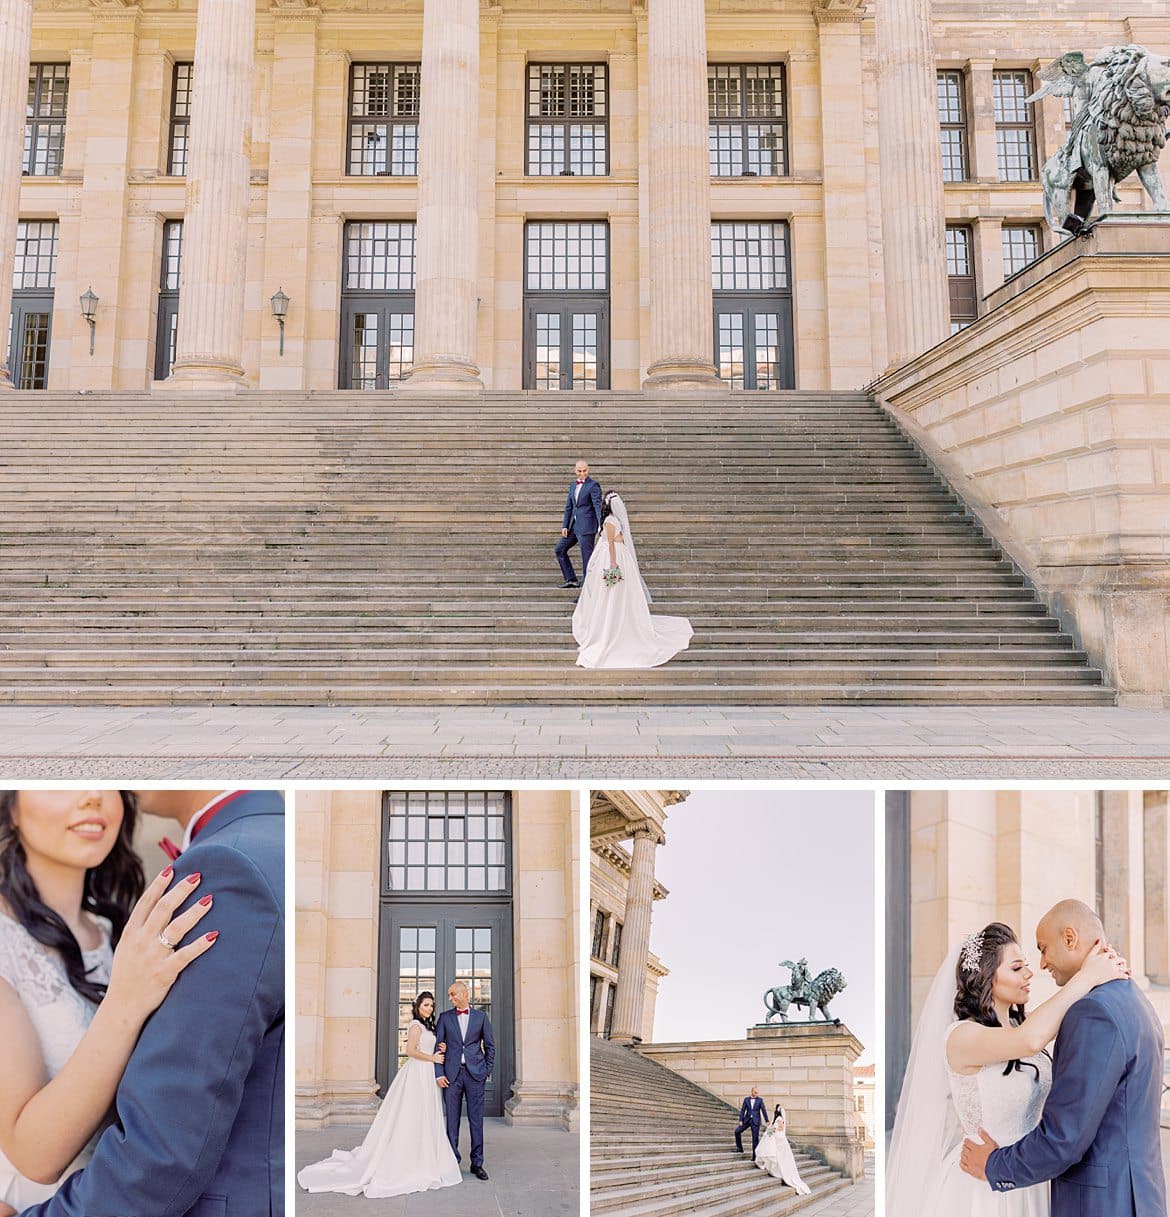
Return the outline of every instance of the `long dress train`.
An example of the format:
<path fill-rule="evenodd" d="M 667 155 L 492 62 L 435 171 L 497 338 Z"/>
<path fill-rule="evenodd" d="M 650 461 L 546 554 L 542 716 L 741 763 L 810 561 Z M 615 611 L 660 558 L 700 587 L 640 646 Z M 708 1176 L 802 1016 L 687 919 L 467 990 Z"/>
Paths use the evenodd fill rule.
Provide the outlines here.
<path fill-rule="evenodd" d="M 756 1151 L 755 1160 L 757 1166 L 794 1189 L 799 1196 L 809 1194 L 811 1190 L 802 1180 L 797 1169 L 793 1152 L 784 1131 L 777 1127 L 775 1119 L 764 1131 Z M 778 1118 L 784 1119 L 783 1114 Z"/>
<path fill-rule="evenodd" d="M 299 1186 L 312 1193 L 335 1193 L 372 1198 L 387 1198 L 460 1184 L 462 1175 L 447 1135 L 441 1095 L 431 1063 L 408 1057 L 397 1073 L 362 1144 L 353 1150 L 335 1150 L 330 1158 L 303 1168 L 298 1175 Z M 418 1044 L 419 1051 L 429 1054 L 435 1052 L 435 1034 L 423 1027 Z"/>

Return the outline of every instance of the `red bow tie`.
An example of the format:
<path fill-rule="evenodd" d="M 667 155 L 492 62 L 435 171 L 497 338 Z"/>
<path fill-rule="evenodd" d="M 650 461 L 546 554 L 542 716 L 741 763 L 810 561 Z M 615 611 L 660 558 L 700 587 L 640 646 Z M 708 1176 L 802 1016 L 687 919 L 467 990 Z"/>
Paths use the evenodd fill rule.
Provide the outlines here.
<path fill-rule="evenodd" d="M 585 479 L 578 479 L 576 483 L 577 485 L 581 485 L 583 484 Z"/>
<path fill-rule="evenodd" d="M 470 1013 L 470 1008 L 456 1011 L 457 1015 L 461 1017 Z"/>

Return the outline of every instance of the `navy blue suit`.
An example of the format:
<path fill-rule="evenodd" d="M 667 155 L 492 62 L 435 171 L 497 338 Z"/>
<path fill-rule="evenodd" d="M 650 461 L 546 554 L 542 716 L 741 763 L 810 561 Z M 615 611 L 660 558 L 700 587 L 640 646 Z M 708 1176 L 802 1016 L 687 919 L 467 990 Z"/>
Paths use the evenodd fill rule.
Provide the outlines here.
<path fill-rule="evenodd" d="M 489 1019 L 480 1010 L 470 1009 L 466 1040 L 462 1035 L 456 1010 L 450 1009 L 441 1014 L 436 1025 L 436 1044 L 446 1044 L 444 1063 L 434 1065 L 436 1078 L 446 1077 L 449 1085 L 443 1092 L 448 1137 L 457 1159 L 461 1160 L 459 1149 L 459 1137 L 463 1100 L 466 1094 L 468 1119 L 471 1136 L 471 1167 L 482 1166 L 484 1159 L 483 1124 L 485 1084 L 493 1069 L 495 1054 L 494 1037 Z"/>
<path fill-rule="evenodd" d="M 1072 1006 L 1063 1021 L 1054 1049 L 1053 1085 L 1039 1126 L 1016 1143 L 993 1151 L 985 1170 L 992 1189 L 1002 1192 L 1051 1180 L 1052 1217 L 1166 1217 L 1166 1202 L 1159 1133 L 1163 1068 L 1163 1031 L 1150 1002 L 1129 979 L 1102 984 Z"/>
<path fill-rule="evenodd" d="M 565 581 L 575 581 L 576 577 L 568 551 L 576 544 L 580 546 L 582 565 L 581 579 L 584 580 L 600 525 L 602 509 L 601 486 L 594 479 L 587 477 L 581 486 L 578 495 L 576 480 L 569 487 L 563 518 L 562 529 L 568 531 L 568 536 L 561 539 L 555 551 Z"/>
<path fill-rule="evenodd" d="M 165 1001 L 146 1023 L 116 1092 L 116 1123 L 102 1134 L 90 1164 L 67 1179 L 53 1198 L 26 1211 L 25 1217 L 281 1217 L 284 1211 L 284 801 L 279 791 L 252 791 L 233 799 L 212 818 L 175 864 L 176 882 L 198 869 L 204 876 L 199 892 L 214 894 L 214 910 L 196 932 L 212 927 L 222 932 L 214 947 L 183 971 Z"/>
<path fill-rule="evenodd" d="M 764 1101 L 758 1097 L 753 1099 L 749 1096 L 744 1099 L 740 1111 L 740 1123 L 735 1132 L 736 1144 L 738 1151 L 743 1152 L 742 1133 L 750 1127 L 752 1135 L 753 1156 L 758 1145 L 762 1120 L 766 1119 L 767 1111 Z"/>

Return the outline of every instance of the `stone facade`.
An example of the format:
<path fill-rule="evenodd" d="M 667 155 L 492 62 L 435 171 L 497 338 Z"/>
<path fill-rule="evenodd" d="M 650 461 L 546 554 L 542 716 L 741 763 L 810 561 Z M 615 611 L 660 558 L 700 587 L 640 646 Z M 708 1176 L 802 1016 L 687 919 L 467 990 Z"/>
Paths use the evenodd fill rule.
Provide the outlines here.
<path fill-rule="evenodd" d="M 754 1085 L 772 1110 L 779 1101 L 787 1111 L 787 1136 L 796 1148 L 819 1155 L 829 1164 L 856 1181 L 864 1171 L 864 1134 L 856 1113 L 853 1067 L 864 1047 L 842 1023 L 792 1023 L 781 1026 L 755 1026 L 747 1029 L 745 1039 L 640 1045 L 640 1053 L 713 1093 L 737 1109 Z"/>
<path fill-rule="evenodd" d="M 346 220 L 419 220 L 417 350 L 431 384 L 516 390 L 522 378 L 524 221 L 589 218 L 609 224 L 612 388 L 634 390 L 658 369 L 663 385 L 709 384 L 709 344 L 710 295 L 700 263 L 707 219 L 784 220 L 790 225 L 796 385 L 803 389 L 858 388 L 903 351 L 886 336 L 907 281 L 925 284 L 936 303 L 945 291 L 943 250 L 919 233 L 911 247 L 883 240 L 883 217 L 930 216 L 929 234 L 946 222 L 971 224 L 981 294 L 1003 279 L 999 231 L 1006 222 L 1040 220 L 1038 185 L 998 180 L 991 75 L 996 68 L 1034 69 L 1062 51 L 1138 40 L 1165 55 L 1170 49 L 1170 23 L 1161 0 L 1106 0 L 1091 15 L 1075 3 L 935 3 L 912 90 L 888 105 L 890 66 L 881 51 L 921 25 L 926 4 L 862 7 L 858 0 L 710 0 L 705 6 L 673 0 L 661 11 L 641 0 L 504 0 L 492 4 L 436 0 L 428 26 L 421 3 L 285 0 L 256 6 L 254 51 L 196 75 L 190 178 L 167 173 L 173 64 L 193 60 L 198 42 L 195 0 L 92 4 L 82 0 L 35 0 L 29 46 L 22 22 L 5 23 L 4 79 L 19 79 L 21 57 L 71 67 L 61 172 L 27 177 L 12 191 L 17 130 L 0 123 L 7 162 L 0 198 L 0 253 L 9 258 L 16 219 L 57 219 L 60 227 L 48 384 L 55 389 L 146 389 L 154 366 L 163 222 L 186 217 L 193 245 L 184 256 L 179 359 L 185 376 L 285 390 L 336 388 L 339 368 L 342 235 Z M 422 126 L 423 150 L 446 163 L 416 176 L 356 177 L 345 172 L 350 64 L 370 60 L 431 64 L 442 89 L 424 87 L 424 104 L 443 108 L 443 123 Z M 713 177 L 704 173 L 703 54 L 711 63 L 784 63 L 789 171 L 780 177 Z M 608 174 L 536 177 L 525 172 L 525 73 L 529 62 L 603 62 L 609 71 Z M 929 61 L 964 70 L 969 96 L 970 177 L 940 188 L 932 122 Z M 1061 107 L 1046 100 L 1036 123 L 1036 160 L 1041 163 L 1064 136 Z M 89 286 L 99 295 L 93 356 L 77 298 Z M 268 299 L 280 286 L 290 296 L 283 356 Z M 224 106 L 220 148 L 198 133 L 213 96 Z M 201 236 L 195 211 L 203 200 L 225 200 L 214 230 Z M 658 157 L 685 176 L 658 183 L 651 171 Z M 924 150 L 904 142 L 905 121 L 915 114 Z M 226 92 L 247 71 L 252 97 Z M 685 350 L 661 349 L 677 325 Z M 1135 186 L 1125 186 L 1122 206 L 1139 206 Z M 478 52 L 478 73 L 455 70 Z M 424 25 L 442 44 L 427 48 Z"/>
<path fill-rule="evenodd" d="M 388 915 L 381 890 L 383 793 L 376 791 L 298 791 L 296 866 L 296 1084 L 298 1124 L 306 1128 L 369 1121 L 377 1108 L 377 1036 L 396 1039 L 396 1026 L 379 1027 L 379 986 L 390 986 L 393 978 L 379 974 L 379 920 Z M 507 986 L 514 1040 L 514 1076 L 502 1078 L 507 1121 L 576 1129 L 578 1116 L 581 951 L 577 912 L 580 906 L 579 808 L 577 795 L 554 791 L 521 791 L 512 793 L 510 975 L 493 977 L 493 984 Z M 440 1002 L 445 1005 L 446 978 L 437 978 Z"/>

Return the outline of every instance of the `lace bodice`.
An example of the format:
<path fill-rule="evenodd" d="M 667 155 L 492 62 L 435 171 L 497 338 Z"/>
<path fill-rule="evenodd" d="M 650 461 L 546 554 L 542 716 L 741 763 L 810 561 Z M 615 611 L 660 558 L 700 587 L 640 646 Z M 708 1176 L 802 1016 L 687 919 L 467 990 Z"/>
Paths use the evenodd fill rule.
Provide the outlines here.
<path fill-rule="evenodd" d="M 1052 1062 L 1045 1053 L 1022 1059 L 1021 1068 L 1004 1075 L 1006 1062 L 985 1066 L 977 1074 L 965 1075 L 954 1072 L 947 1061 L 946 1066 L 952 1101 L 964 1132 L 975 1135 L 982 1126 L 1001 1145 L 1015 1142 L 1038 1125 L 1052 1084 Z M 953 1031 L 961 1023 L 955 1022 L 948 1029 L 944 1045 Z"/>
<path fill-rule="evenodd" d="M 418 1020 L 414 1020 L 420 1026 L 421 1030 L 420 1038 L 417 1047 L 420 1052 L 428 1054 L 433 1054 L 436 1046 L 436 1037 L 435 1033 L 429 1030 Z"/>
<path fill-rule="evenodd" d="M 55 952 L 39 943 L 17 922 L 4 913 L 0 913 L 0 976 L 13 987 L 28 1014 L 40 1041 L 48 1078 L 56 1076 L 73 1052 L 92 1019 L 95 1007 L 74 990 L 68 980 L 63 962 Z M 102 942 L 95 950 L 82 952 L 91 979 L 108 984 L 113 956 L 108 922 L 101 920 Z"/>

